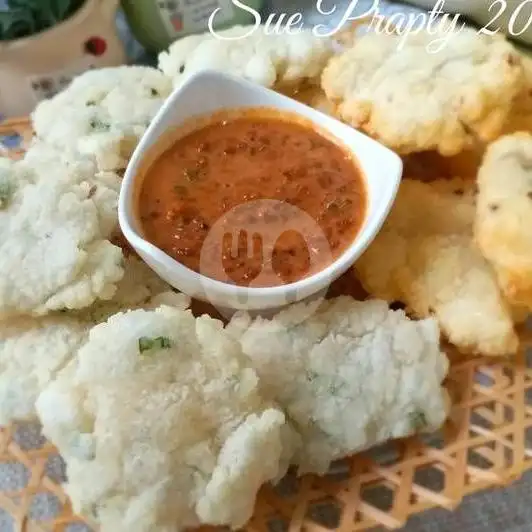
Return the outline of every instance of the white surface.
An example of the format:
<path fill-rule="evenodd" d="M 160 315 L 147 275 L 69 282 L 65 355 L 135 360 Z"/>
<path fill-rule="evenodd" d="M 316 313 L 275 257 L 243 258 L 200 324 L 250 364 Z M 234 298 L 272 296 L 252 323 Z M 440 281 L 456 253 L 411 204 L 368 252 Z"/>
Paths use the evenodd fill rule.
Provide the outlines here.
<path fill-rule="evenodd" d="M 213 71 L 203 71 L 193 76 L 172 94 L 153 121 L 133 155 L 124 177 L 119 203 L 119 222 L 125 237 L 150 267 L 171 285 L 192 297 L 208 301 L 217 306 L 239 309 L 265 309 L 276 308 L 312 296 L 325 289 L 357 260 L 376 236 L 389 212 L 395 198 L 402 173 L 402 162 L 399 156 L 376 141 L 331 117 L 284 96 L 236 77 Z M 135 212 L 139 184 L 137 180 L 143 178 L 141 169 L 145 164 L 145 158 L 165 133 L 182 125 L 193 117 L 209 115 L 225 109 L 239 109 L 257 106 L 267 107 L 299 115 L 334 137 L 354 154 L 365 178 L 368 197 L 368 206 L 364 223 L 353 243 L 341 256 L 328 267 L 316 274 L 292 284 L 266 288 L 245 287 L 219 282 L 192 271 L 173 259 L 141 236 L 141 229 Z"/>

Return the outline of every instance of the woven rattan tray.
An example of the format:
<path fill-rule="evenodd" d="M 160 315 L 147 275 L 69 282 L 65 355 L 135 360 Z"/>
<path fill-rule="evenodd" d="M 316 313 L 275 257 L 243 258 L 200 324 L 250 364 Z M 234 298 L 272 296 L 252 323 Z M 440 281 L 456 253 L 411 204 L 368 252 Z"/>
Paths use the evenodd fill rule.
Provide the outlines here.
<path fill-rule="evenodd" d="M 284 532 L 337 530 L 346 532 L 367 530 L 380 525 L 390 529 L 402 527 L 410 516 L 434 507 L 455 508 L 466 495 L 491 487 L 508 485 L 532 467 L 532 353 L 527 358 L 526 347 L 532 347 L 532 334 L 522 331 L 522 351 L 512 360 L 463 359 L 449 349 L 452 365 L 447 383 L 453 402 L 452 416 L 440 434 L 424 439 L 415 438 L 390 444 L 341 463 L 325 478 L 309 476 L 299 479 L 288 477 L 278 486 L 264 488 L 260 495 L 250 529 L 273 532 Z M 34 532 L 51 531 L 79 532 L 86 529 L 81 520 L 72 514 L 68 501 L 59 484 L 63 472 L 55 450 L 38 435 L 34 426 L 21 425 L 0 428 L 0 531 Z M 12 157 L 23 155 L 25 144 L 32 135 L 27 119 L 0 123 L 0 148 Z M 3 528 L 3 522 L 13 525 Z"/>

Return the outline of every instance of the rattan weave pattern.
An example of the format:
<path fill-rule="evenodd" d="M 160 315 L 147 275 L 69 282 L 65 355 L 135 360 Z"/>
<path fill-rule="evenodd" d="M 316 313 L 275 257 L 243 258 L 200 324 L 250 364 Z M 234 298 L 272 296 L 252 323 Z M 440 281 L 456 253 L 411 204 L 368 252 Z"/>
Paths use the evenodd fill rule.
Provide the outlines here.
<path fill-rule="evenodd" d="M 266 487 L 261 492 L 249 530 L 274 532 L 323 531 L 353 532 L 367 530 L 379 525 L 391 529 L 402 527 L 410 516 L 434 507 L 455 508 L 466 495 L 491 487 L 508 485 L 532 467 L 532 353 L 526 354 L 527 347 L 532 347 L 532 333 L 522 330 L 522 351 L 513 360 L 464 359 L 448 349 L 452 364 L 447 384 L 453 403 L 452 416 L 439 434 L 426 438 L 414 438 L 389 444 L 337 464 L 325 479 L 309 476 L 299 479 L 289 476 L 276 487 Z M 40 437 L 35 426 L 27 424 L 0 428 L 0 532 L 79 532 L 89 529 L 72 512 L 68 500 L 60 486 L 63 475 L 61 463 L 54 448 Z M 0 123 L 0 151 L 15 157 L 20 156 L 31 137 L 29 122 L 24 119 Z"/>

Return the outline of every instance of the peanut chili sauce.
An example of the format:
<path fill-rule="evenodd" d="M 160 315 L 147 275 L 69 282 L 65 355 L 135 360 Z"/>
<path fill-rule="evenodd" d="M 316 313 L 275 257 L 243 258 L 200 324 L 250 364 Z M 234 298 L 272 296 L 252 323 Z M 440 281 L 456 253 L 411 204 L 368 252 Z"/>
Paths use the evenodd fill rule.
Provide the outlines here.
<path fill-rule="evenodd" d="M 215 115 L 204 125 L 177 138 L 147 167 L 138 196 L 138 210 L 145 238 L 182 264 L 211 278 L 244 286 L 276 286 L 295 282 L 326 268 L 350 246 L 363 224 L 367 200 L 364 180 L 355 160 L 347 150 L 328 138 L 299 116 L 265 108 L 252 108 L 245 111 L 229 111 Z M 291 229 L 283 232 L 282 227 L 290 227 L 292 211 L 303 212 L 310 216 L 327 246 L 327 253 L 318 253 L 298 231 Z M 259 234 L 239 234 L 234 238 L 213 240 L 209 234 L 215 224 L 229 212 L 236 213 L 237 221 L 245 230 L 260 218 L 263 223 Z M 264 269 L 264 256 L 261 247 L 263 241 L 272 241 L 270 275 L 262 274 L 258 285 L 253 283 Z M 222 272 L 205 271 L 205 256 L 222 265 Z M 263 202 L 259 200 L 277 200 L 285 203 Z"/>

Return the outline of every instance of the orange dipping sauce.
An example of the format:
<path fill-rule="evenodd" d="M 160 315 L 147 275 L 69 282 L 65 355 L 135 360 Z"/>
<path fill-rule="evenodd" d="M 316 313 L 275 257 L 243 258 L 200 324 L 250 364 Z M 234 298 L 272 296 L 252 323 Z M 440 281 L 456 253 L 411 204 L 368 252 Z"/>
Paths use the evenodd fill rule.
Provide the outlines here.
<path fill-rule="evenodd" d="M 294 115 L 266 109 L 253 109 L 243 112 L 229 112 L 214 116 L 204 125 L 174 140 L 147 168 L 139 193 L 138 212 L 146 239 L 187 267 L 215 279 L 248 287 L 261 273 L 259 286 L 276 286 L 295 282 L 326 268 L 352 244 L 365 219 L 367 199 L 364 180 L 356 162 L 348 151 Z M 298 211 L 310 217 L 328 248 L 328 253 L 321 253 L 312 243 L 313 236 L 294 230 L 293 217 L 300 218 Z M 212 240 L 209 235 L 213 227 L 229 214 L 249 235 Z M 223 274 L 205 270 L 206 258 L 223 265 Z M 270 256 L 270 268 L 264 268 L 265 255 Z M 271 249 L 264 252 L 264 242 L 272 242 Z M 260 232 L 255 234 L 253 229 L 260 222 Z"/>

